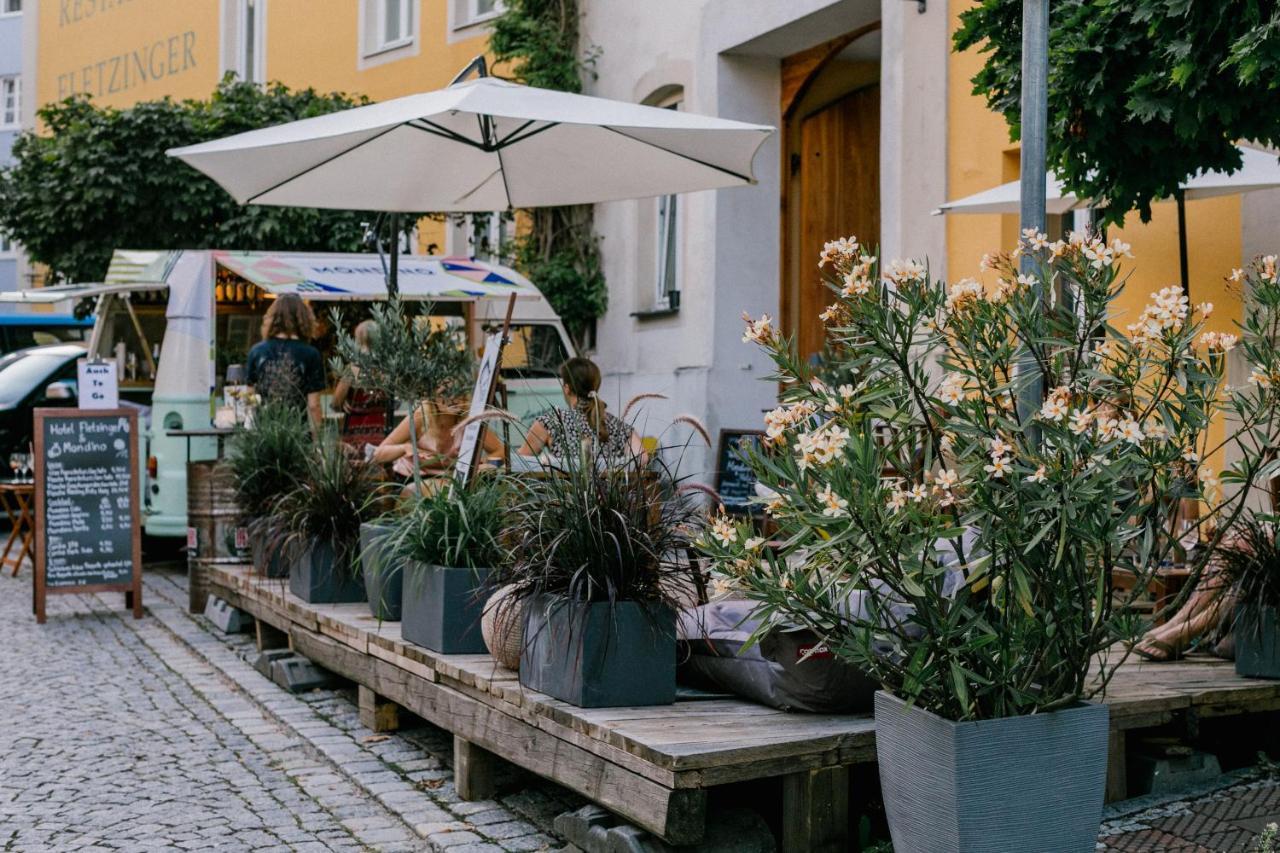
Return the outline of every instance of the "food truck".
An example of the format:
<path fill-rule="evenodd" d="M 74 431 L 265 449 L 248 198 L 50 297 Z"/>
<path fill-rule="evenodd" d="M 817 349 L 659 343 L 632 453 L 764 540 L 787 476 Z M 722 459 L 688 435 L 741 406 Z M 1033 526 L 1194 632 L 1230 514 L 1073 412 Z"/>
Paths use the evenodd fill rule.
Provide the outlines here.
<path fill-rule="evenodd" d="M 231 365 L 243 364 L 249 348 L 260 339 L 261 320 L 271 300 L 284 293 L 298 293 L 313 305 L 321 329 L 315 342 L 328 362 L 335 338 L 330 308 L 338 308 L 340 322 L 349 329 L 367 315 L 369 302 L 387 299 L 384 260 L 376 254 L 208 251 L 115 251 L 104 283 L 56 286 L 0 296 L 23 302 L 96 301 L 96 320 L 89 342 L 89 357 L 117 361 L 121 401 L 150 408 L 143 436 L 145 467 L 142 478 L 145 532 L 157 536 L 187 535 L 186 461 L 217 458 L 217 439 L 170 436 L 170 431 L 210 427 Z M 406 303 L 419 302 L 433 323 L 459 328 L 474 351 L 481 348 L 485 332 L 502 327 L 510 295 L 517 297 L 501 366 L 509 410 L 524 418 L 564 401 L 556 370 L 573 352 L 572 342 L 559 318 L 531 282 L 509 268 L 470 258 L 408 255 L 399 257 L 398 289 Z M 327 391 L 322 409 L 330 412 Z"/>

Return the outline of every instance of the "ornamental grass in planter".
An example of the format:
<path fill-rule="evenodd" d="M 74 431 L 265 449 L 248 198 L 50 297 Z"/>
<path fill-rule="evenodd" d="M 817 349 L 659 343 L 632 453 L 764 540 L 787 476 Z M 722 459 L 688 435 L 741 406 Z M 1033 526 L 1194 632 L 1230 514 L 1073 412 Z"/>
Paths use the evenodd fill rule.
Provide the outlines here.
<path fill-rule="evenodd" d="M 288 563 L 279 552 L 278 544 L 281 540 L 275 520 L 276 506 L 281 497 L 294 489 L 306 471 L 311 452 L 312 436 L 304 413 L 293 407 L 270 402 L 261 402 L 255 407 L 251 424 L 238 428 L 228 441 L 226 459 L 235 480 L 237 501 L 243 515 L 243 522 L 249 531 L 253 563 L 258 573 L 270 577 L 284 577 L 288 572 Z"/>
<path fill-rule="evenodd" d="M 502 538 L 510 554 L 510 567 L 500 581 L 512 585 L 508 595 L 524 608 L 524 637 L 519 666 L 520 684 L 581 707 L 601 707 L 667 704 L 674 701 L 676 682 L 675 611 L 691 584 L 689 565 L 683 558 L 690 540 L 700 529 L 701 512 L 662 463 L 660 451 L 653 460 L 608 457 L 598 443 L 586 443 L 580 457 L 559 459 L 558 467 L 544 476 L 518 478 Z"/>
<path fill-rule="evenodd" d="M 509 486 L 502 476 L 493 476 L 473 476 L 466 486 L 453 481 L 428 495 L 410 499 L 410 507 L 395 523 L 383 545 L 384 554 L 404 568 L 401 637 L 429 649 L 446 654 L 480 654 L 486 650 L 481 631 L 483 595 L 492 572 L 504 556 L 498 539 Z"/>
<path fill-rule="evenodd" d="M 283 537 L 280 545 L 290 558 L 289 585 L 292 593 L 310 603 L 332 603 L 365 601 L 365 587 L 359 573 L 359 541 L 361 524 L 375 517 L 382 509 L 385 492 L 379 467 L 353 457 L 333 429 L 322 429 L 313 446 L 306 455 L 307 471 L 294 489 L 282 497 L 276 505 L 276 514 Z"/>
<path fill-rule="evenodd" d="M 1217 561 L 1224 576 L 1222 586 L 1225 598 L 1221 606 L 1235 605 L 1234 640 L 1236 672 L 1243 676 L 1275 679 L 1280 678 L 1280 550 L 1275 539 L 1275 515 L 1250 515 L 1235 527 L 1233 539 L 1224 546 Z"/>
<path fill-rule="evenodd" d="M 880 775 L 895 851 L 1088 851 L 1094 848 L 1104 790 L 1108 726 L 1106 706 L 1088 702 L 1104 690 L 1124 655 L 1107 653 L 1145 628 L 1129 607 L 1162 561 L 1176 553 L 1178 502 L 1187 497 L 1207 503 L 1198 523 L 1205 545 L 1190 561 L 1191 588 L 1255 485 L 1274 472 L 1280 363 L 1272 332 L 1280 318 L 1280 288 L 1272 258 L 1236 275 L 1247 298 L 1238 336 L 1207 327 L 1211 305 L 1191 306 L 1179 287 L 1165 288 L 1123 331 L 1111 325 L 1110 307 L 1125 287 L 1119 261 L 1129 247 L 1082 234 L 1057 243 L 1030 232 L 1015 253 L 984 259 L 986 281 L 936 282 L 922 263 L 894 261 L 884 266 L 853 239 L 827 244 L 820 264 L 834 303 L 822 314 L 843 384 L 822 383 L 766 317 L 748 321 L 745 340 L 761 345 L 775 362 L 782 404 L 765 416 L 768 448 L 750 459 L 760 481 L 777 493 L 763 509 L 779 527 L 777 553 L 725 518 L 716 519 L 704 543 L 723 577 L 756 601 L 765 625 L 809 626 L 833 653 L 864 669 L 882 685 L 875 706 Z M 1255 368 L 1255 381 L 1244 388 L 1224 388 L 1227 352 L 1239 344 Z M 1206 464 L 1226 441 L 1237 441 L 1238 461 L 1220 475 Z M 1119 569 L 1137 577 L 1132 593 L 1114 594 L 1108 579 Z M 1211 438 L 1209 423 L 1227 421 L 1228 436 Z"/>

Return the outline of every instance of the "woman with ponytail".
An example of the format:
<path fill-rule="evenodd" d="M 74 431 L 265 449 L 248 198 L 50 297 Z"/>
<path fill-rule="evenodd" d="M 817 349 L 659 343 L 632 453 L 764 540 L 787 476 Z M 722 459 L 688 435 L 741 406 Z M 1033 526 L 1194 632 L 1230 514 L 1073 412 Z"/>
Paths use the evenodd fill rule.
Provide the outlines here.
<path fill-rule="evenodd" d="M 599 369 L 590 359 L 575 357 L 561 364 L 559 374 L 568 408 L 554 408 L 540 415 L 533 423 L 519 453 L 530 456 L 537 455 L 545 448 L 558 458 L 579 454 L 585 441 L 603 450 L 603 456 L 620 459 L 632 456 L 643 459 L 643 448 L 639 438 L 629 424 L 606 412 L 606 404 L 599 397 L 601 374 Z"/>

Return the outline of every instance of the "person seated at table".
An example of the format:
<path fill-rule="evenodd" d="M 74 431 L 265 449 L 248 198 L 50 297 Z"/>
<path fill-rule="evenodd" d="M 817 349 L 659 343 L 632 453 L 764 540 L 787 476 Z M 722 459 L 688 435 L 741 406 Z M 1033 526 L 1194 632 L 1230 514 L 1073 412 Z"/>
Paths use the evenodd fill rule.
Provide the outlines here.
<path fill-rule="evenodd" d="M 359 378 L 357 368 L 352 367 L 350 374 L 342 377 L 336 384 L 330 404 L 332 409 L 343 414 L 342 441 L 358 451 L 368 445 L 377 446 L 387 435 L 387 401 L 384 395 L 358 386 Z M 353 336 L 358 347 L 365 352 L 369 351 L 371 335 L 376 325 L 372 320 L 364 320 L 355 327 Z"/>
<path fill-rule="evenodd" d="M 247 382 L 266 401 L 280 402 L 307 411 L 314 429 L 319 427 L 323 420 L 319 396 L 326 386 L 326 376 L 322 357 L 318 349 L 307 342 L 313 337 L 316 326 L 315 316 L 304 300 L 295 293 L 285 293 L 273 300 L 263 319 L 261 328 L 262 340 L 251 348 L 247 356 Z"/>
<path fill-rule="evenodd" d="M 570 457 L 581 452 L 584 442 L 598 443 L 606 458 L 621 460 L 628 458 L 644 459 L 644 451 L 641 439 L 629 424 L 606 411 L 606 405 L 598 396 L 602 375 L 597 365 L 587 358 L 575 357 L 564 362 L 559 369 L 562 390 L 568 406 L 547 410 L 534 420 L 519 451 L 521 455 L 536 456 L 545 449 L 558 458 Z"/>
<path fill-rule="evenodd" d="M 463 433 L 455 429 L 466 413 L 466 400 L 446 401 L 428 401 L 417 407 L 414 414 L 414 431 L 418 437 L 416 453 L 411 438 L 408 415 L 387 435 L 373 452 L 372 460 L 377 463 L 391 465 L 393 473 L 407 483 L 412 479 L 414 465 L 418 464 L 420 475 L 428 479 L 451 476 L 456 463 Z M 484 429 L 483 451 L 486 456 L 502 453 L 503 445 L 492 429 Z"/>

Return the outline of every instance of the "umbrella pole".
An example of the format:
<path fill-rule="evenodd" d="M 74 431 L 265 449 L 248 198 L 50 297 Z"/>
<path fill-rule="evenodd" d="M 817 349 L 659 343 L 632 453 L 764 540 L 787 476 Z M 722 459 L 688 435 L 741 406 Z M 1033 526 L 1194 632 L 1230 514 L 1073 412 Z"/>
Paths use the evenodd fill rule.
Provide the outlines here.
<path fill-rule="evenodd" d="M 390 259 L 387 286 L 389 298 L 395 298 L 399 293 L 398 285 L 399 245 L 399 213 L 393 212 L 389 215 L 391 236 Z"/>
<path fill-rule="evenodd" d="M 1184 191 L 1181 187 L 1174 193 L 1177 207 L 1178 229 L 1178 242 L 1180 269 L 1180 278 L 1183 294 L 1189 298 L 1189 272 L 1185 200 Z"/>

